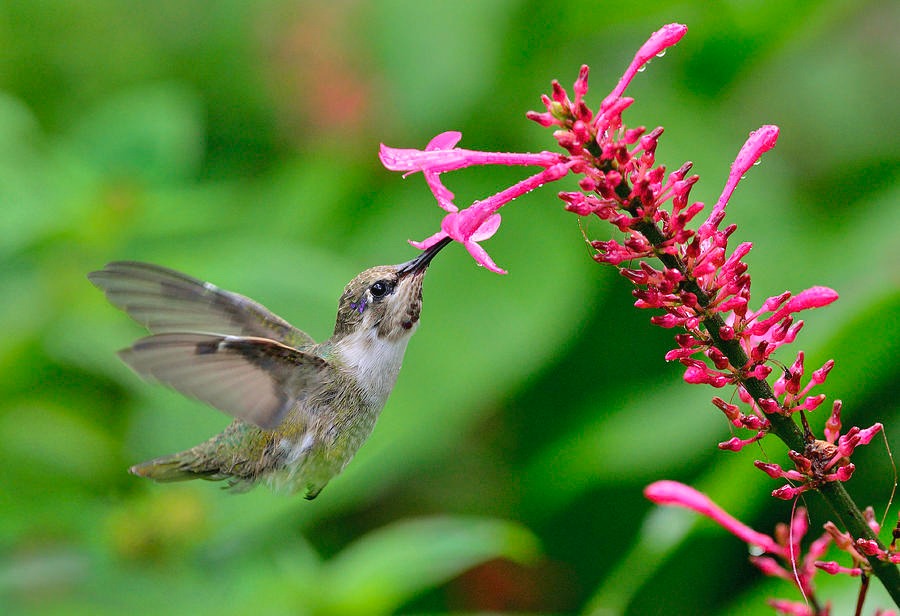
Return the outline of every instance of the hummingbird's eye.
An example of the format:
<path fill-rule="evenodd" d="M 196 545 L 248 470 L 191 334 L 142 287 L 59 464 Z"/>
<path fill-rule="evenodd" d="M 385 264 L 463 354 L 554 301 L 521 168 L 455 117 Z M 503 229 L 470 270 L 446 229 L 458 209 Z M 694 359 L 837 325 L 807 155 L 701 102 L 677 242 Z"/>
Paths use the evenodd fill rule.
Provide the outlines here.
<path fill-rule="evenodd" d="M 378 300 L 382 298 L 391 292 L 393 288 L 393 284 L 389 281 L 385 280 L 381 280 L 374 283 L 370 288 L 373 299 Z"/>

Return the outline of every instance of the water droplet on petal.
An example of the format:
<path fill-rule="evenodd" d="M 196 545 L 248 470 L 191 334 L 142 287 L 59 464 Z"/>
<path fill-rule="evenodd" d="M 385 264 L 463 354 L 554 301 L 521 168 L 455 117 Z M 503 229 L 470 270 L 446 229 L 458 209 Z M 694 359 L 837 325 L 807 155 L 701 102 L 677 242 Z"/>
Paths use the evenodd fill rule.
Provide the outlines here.
<path fill-rule="evenodd" d="M 641 73 L 645 71 L 647 66 L 647 64 L 645 64 L 643 65 L 637 69 L 637 72 Z"/>
<path fill-rule="evenodd" d="M 660 58 L 665 56 L 667 51 L 668 50 L 664 49 L 663 50 L 657 53 L 656 56 Z"/>
<path fill-rule="evenodd" d="M 761 159 L 757 159 L 753 164 L 753 166 L 757 166 L 761 164 Z"/>

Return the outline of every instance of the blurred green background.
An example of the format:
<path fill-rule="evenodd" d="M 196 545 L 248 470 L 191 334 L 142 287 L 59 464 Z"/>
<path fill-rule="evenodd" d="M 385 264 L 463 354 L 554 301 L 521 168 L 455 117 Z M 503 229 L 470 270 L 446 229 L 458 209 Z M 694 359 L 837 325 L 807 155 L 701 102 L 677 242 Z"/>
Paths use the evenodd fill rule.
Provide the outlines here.
<path fill-rule="evenodd" d="M 667 127 L 657 157 L 672 169 L 691 159 L 702 178 L 692 197 L 712 204 L 747 133 L 767 122 L 781 126 L 780 144 L 749 174 L 728 207 L 736 241 L 751 241 L 755 299 L 820 283 L 839 290 L 839 303 L 806 315 L 807 327 L 783 361 L 804 348 L 810 371 L 832 356 L 838 363 L 823 391 L 844 400 L 846 424 L 884 423 L 895 448 L 898 441 L 898 127 L 896 2 L 533 2 L 179 2 L 4 2 L 0 7 L 0 294 L 0 612 L 7 614 L 411 614 L 426 613 L 767 614 L 766 596 L 799 598 L 786 582 L 761 578 L 747 562 L 746 545 L 687 513 L 650 507 L 640 490 L 654 479 L 678 479 L 705 490 L 741 519 L 763 532 L 789 517 L 791 505 L 767 496 L 778 484 L 751 467 L 757 457 L 785 463 L 784 451 L 773 441 L 736 455 L 715 450 L 730 429 L 708 400 L 716 391 L 682 384 L 680 368 L 662 361 L 673 333 L 648 326 L 649 313 L 633 310 L 628 282 L 590 260 L 575 217 L 563 211 L 554 186 L 533 192 L 504 210 L 504 226 L 485 246 L 509 276 L 480 270 L 458 245 L 445 251 L 427 274 L 422 325 L 410 345 L 397 387 L 372 437 L 347 470 L 312 503 L 259 489 L 235 497 L 206 482 L 159 486 L 126 474 L 129 464 L 191 446 L 224 427 L 227 417 L 135 377 L 113 354 L 143 333 L 86 281 L 85 274 L 113 259 L 157 262 L 253 297 L 319 339 L 329 336 L 342 285 L 365 266 L 405 261 L 416 253 L 405 243 L 436 231 L 441 215 L 420 175 L 404 179 L 377 163 L 378 144 L 420 148 L 439 131 L 462 130 L 464 148 L 531 152 L 555 147 L 550 132 L 523 118 L 556 77 L 569 88 L 582 62 L 592 66 L 589 104 L 596 108 L 649 34 L 668 21 L 687 23 L 688 36 L 634 80 L 628 124 Z M 895 472 L 881 440 L 858 452 L 850 491 L 861 502 L 884 512 Z M 444 176 L 461 206 L 524 178 L 525 169 L 471 169 Z M 856 581 L 816 578 L 838 613 L 850 613 Z M 830 516 L 814 494 L 807 499 L 815 530 Z M 608 238 L 613 232 L 598 221 L 585 224 L 592 238 Z"/>

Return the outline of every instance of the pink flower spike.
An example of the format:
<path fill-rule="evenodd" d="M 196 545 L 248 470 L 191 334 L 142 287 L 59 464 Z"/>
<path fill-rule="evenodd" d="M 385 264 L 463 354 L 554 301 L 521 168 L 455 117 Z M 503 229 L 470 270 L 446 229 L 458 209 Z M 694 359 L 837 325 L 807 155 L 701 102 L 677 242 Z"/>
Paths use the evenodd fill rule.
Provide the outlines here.
<path fill-rule="evenodd" d="M 704 494 L 686 485 L 674 481 L 665 480 L 652 483 L 644 489 L 644 496 L 656 504 L 679 506 L 690 509 L 713 520 L 725 529 L 746 542 L 759 547 L 765 552 L 778 555 L 784 555 L 784 549 L 770 537 L 751 529 L 728 514 Z"/>
<path fill-rule="evenodd" d="M 607 104 L 620 97 L 636 73 L 654 57 L 662 53 L 668 48 L 678 43 L 687 31 L 687 27 L 681 24 L 671 23 L 654 32 L 638 51 L 633 60 L 614 89 L 601 106 L 601 110 L 606 111 Z"/>

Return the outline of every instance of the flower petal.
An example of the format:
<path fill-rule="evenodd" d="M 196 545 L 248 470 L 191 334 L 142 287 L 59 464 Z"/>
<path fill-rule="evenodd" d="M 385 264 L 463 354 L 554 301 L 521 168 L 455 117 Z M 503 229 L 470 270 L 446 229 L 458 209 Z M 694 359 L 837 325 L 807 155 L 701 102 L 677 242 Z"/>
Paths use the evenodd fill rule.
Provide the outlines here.
<path fill-rule="evenodd" d="M 457 131 L 446 131 L 435 136 L 427 145 L 425 149 L 428 151 L 451 149 L 461 140 L 462 136 L 461 132 Z"/>
<path fill-rule="evenodd" d="M 480 245 L 473 241 L 469 241 L 464 244 L 470 254 L 478 264 L 483 266 L 489 270 L 498 274 L 507 274 L 507 271 L 497 266 L 485 250 Z"/>
<path fill-rule="evenodd" d="M 447 236 L 447 233 L 440 231 L 420 242 L 412 240 L 408 240 L 408 243 L 414 247 L 421 250 L 426 250 L 434 245 Z"/>
<path fill-rule="evenodd" d="M 459 208 L 453 203 L 454 193 L 445 187 L 440 180 L 440 172 L 422 171 L 427 184 L 431 190 L 439 206 L 446 211 L 451 212 L 457 212 Z"/>
<path fill-rule="evenodd" d="M 471 240 L 476 242 L 488 239 L 494 235 L 499 227 L 501 222 L 501 216 L 498 214 L 493 214 L 482 223 L 471 236 Z"/>

